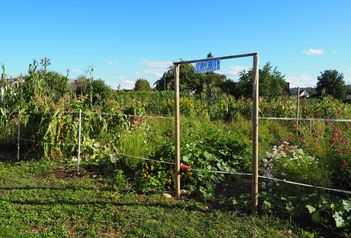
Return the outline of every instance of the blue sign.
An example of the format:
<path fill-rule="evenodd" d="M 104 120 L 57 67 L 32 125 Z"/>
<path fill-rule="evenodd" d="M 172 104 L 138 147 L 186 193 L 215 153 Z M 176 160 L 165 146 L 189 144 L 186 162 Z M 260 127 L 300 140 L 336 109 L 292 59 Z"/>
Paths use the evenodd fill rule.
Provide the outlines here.
<path fill-rule="evenodd" d="M 208 60 L 206 61 L 201 61 L 196 63 L 195 69 L 195 73 L 203 73 L 212 72 L 220 69 L 220 60 Z"/>

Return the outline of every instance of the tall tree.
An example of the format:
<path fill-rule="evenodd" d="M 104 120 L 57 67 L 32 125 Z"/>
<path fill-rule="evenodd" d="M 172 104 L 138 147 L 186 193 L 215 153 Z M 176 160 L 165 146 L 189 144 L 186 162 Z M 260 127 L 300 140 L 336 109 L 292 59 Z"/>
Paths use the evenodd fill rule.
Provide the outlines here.
<path fill-rule="evenodd" d="M 334 98 L 341 99 L 345 98 L 346 94 L 346 88 L 343 74 L 338 72 L 337 70 L 326 70 L 320 73 L 322 74 L 316 79 L 318 80 L 317 85 L 317 91 L 320 96 L 329 95 L 333 96 Z"/>
<path fill-rule="evenodd" d="M 135 84 L 134 90 L 137 91 L 150 91 L 151 89 L 149 81 L 146 79 L 138 79 Z"/>
<path fill-rule="evenodd" d="M 190 64 L 181 64 L 180 67 L 179 78 L 180 76 L 180 91 L 192 92 L 196 92 L 197 93 L 201 91 L 201 83 L 200 78 L 201 78 L 200 74 L 195 74 L 195 70 L 193 66 Z M 156 90 L 160 91 L 163 90 L 174 90 L 174 68 L 175 67 L 171 66 L 168 71 L 164 73 L 160 80 L 159 80 L 155 82 L 155 86 Z"/>
<path fill-rule="evenodd" d="M 268 98 L 272 98 L 283 95 L 287 95 L 289 90 L 288 89 L 288 84 L 285 80 L 285 76 L 280 72 L 278 71 L 277 67 L 273 68 L 273 67 L 269 61 L 263 68 L 259 70 L 259 95 Z M 247 97 L 252 97 L 252 90 L 253 74 L 252 70 L 245 71 L 245 70 L 240 73 L 240 77 L 238 85 L 238 90 L 240 90 L 240 95 Z"/>
<path fill-rule="evenodd" d="M 81 75 L 77 77 L 77 78 L 74 82 L 74 89 L 76 94 L 79 95 L 86 95 L 88 92 L 89 86 L 89 81 L 87 77 L 83 75 Z"/>
<path fill-rule="evenodd" d="M 350 85 L 346 85 L 346 93 L 347 95 L 351 95 L 351 83 Z"/>
<path fill-rule="evenodd" d="M 214 73 L 214 72 L 195 74 L 195 68 L 190 64 L 181 64 L 180 67 L 180 91 L 199 94 L 203 91 L 204 87 L 208 88 L 209 87 L 220 87 L 227 79 L 225 75 Z M 166 90 L 174 90 L 174 67 L 170 67 L 168 71 L 164 73 L 161 79 L 155 82 L 155 87 L 157 91 Z"/>
<path fill-rule="evenodd" d="M 111 90 L 109 86 L 101 79 L 96 79 L 98 80 L 92 80 L 91 82 L 93 97 L 93 101 L 94 103 L 98 102 L 102 103 L 110 94 Z"/>

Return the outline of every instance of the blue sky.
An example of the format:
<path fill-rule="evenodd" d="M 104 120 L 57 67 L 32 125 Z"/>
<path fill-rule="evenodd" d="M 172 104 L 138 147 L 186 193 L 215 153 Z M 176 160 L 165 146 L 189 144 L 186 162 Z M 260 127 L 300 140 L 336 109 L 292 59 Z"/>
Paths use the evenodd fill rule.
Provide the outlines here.
<path fill-rule="evenodd" d="M 51 69 L 64 73 L 70 68 L 70 77 L 74 78 L 90 66 L 94 66 L 94 77 L 103 79 L 113 87 L 131 88 L 137 78 L 146 78 L 153 82 L 158 79 L 171 63 L 180 59 L 203 58 L 210 51 L 216 56 L 250 52 L 259 52 L 262 65 L 269 61 L 286 75 L 286 80 L 291 82 L 291 86 L 314 86 L 320 72 L 327 69 L 335 69 L 343 73 L 347 82 L 351 83 L 351 0 L 304 0 L 284 1 L 272 0 L 232 1 L 181 0 L 177 1 L 155 0 L 144 1 L 82 0 L 53 0 L 49 1 L 29 0 L 2 0 L 0 19 L 2 23 L 0 51 L 0 63 L 5 64 L 9 76 L 16 76 L 27 71 L 28 65 L 32 60 L 47 57 L 52 61 Z M 251 59 L 225 61 L 221 65 L 221 71 L 236 81 L 238 72 L 251 66 Z"/>

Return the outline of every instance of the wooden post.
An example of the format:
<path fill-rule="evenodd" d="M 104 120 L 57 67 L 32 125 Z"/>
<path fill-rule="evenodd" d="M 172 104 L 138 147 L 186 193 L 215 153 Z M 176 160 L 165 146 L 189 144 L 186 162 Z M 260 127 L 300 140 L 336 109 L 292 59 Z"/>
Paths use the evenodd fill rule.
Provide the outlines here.
<path fill-rule="evenodd" d="M 17 135 L 17 160 L 20 160 L 20 143 L 21 137 L 20 139 L 21 135 L 20 137 L 21 125 L 21 116 L 19 112 L 18 118 L 18 122 Z"/>
<path fill-rule="evenodd" d="M 300 95 L 300 87 L 298 87 L 297 91 L 296 106 L 297 104 L 296 118 L 296 122 L 298 126 L 299 123 L 299 119 L 298 121 L 299 117 L 300 112 L 299 114 L 300 108 L 300 99 L 299 101 Z"/>
<path fill-rule="evenodd" d="M 303 110 L 301 114 L 303 118 L 306 114 L 307 108 L 307 98 L 308 97 L 304 96 L 304 101 Z"/>
<path fill-rule="evenodd" d="M 174 74 L 175 86 L 175 122 L 176 146 L 175 168 L 176 180 L 176 197 L 180 196 L 181 183 L 180 178 L 180 116 L 179 95 L 179 74 L 180 64 L 174 64 L 174 68 L 175 70 Z"/>
<path fill-rule="evenodd" d="M 252 210 L 254 213 L 257 211 L 258 203 L 258 142 L 258 135 L 259 117 L 258 112 L 259 106 L 259 56 L 260 55 L 256 54 L 253 57 L 253 96 L 252 119 L 252 153 L 253 151 L 252 160 Z"/>
<path fill-rule="evenodd" d="M 79 120 L 78 137 L 78 144 L 77 161 L 77 172 L 78 176 L 80 172 L 80 163 L 81 157 L 80 159 L 81 149 L 81 132 L 82 116 L 82 111 L 80 108 L 79 113 Z"/>
<path fill-rule="evenodd" d="M 312 133 L 312 118 L 310 118 L 309 123 L 309 129 L 311 135 Z"/>
<path fill-rule="evenodd" d="M 249 57 L 253 57 L 253 76 L 254 80 L 253 85 L 253 96 L 252 119 L 252 141 L 253 143 L 252 148 L 253 152 L 252 163 L 253 170 L 252 181 L 252 191 L 253 211 L 257 211 L 258 203 L 258 129 L 259 119 L 258 115 L 259 87 L 259 57 L 257 53 L 249 53 L 243 54 L 233 55 L 218 57 L 211 58 L 211 60 L 221 60 L 238 58 Z M 174 62 L 175 88 L 175 121 L 176 129 L 175 127 L 176 135 L 176 156 L 175 160 L 176 166 L 175 165 L 176 181 L 176 195 L 180 197 L 180 186 L 181 188 L 180 179 L 180 133 L 179 100 L 179 66 L 182 64 L 189 64 L 208 61 L 209 58 L 204 58 L 198 59 L 184 61 Z"/>

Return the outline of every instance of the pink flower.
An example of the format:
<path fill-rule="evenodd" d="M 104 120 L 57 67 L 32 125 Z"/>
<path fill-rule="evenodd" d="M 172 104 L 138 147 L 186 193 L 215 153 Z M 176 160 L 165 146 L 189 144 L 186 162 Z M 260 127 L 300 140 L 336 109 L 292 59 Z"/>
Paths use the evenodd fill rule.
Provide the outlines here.
<path fill-rule="evenodd" d="M 330 120 L 326 120 L 325 123 L 327 125 L 331 125 L 332 123 L 332 121 Z"/>

